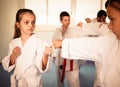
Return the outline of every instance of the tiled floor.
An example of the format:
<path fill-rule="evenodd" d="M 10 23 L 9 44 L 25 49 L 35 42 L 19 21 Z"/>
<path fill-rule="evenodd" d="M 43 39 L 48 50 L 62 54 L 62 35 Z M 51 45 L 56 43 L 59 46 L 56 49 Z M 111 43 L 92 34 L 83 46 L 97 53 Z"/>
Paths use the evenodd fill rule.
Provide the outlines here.
<path fill-rule="evenodd" d="M 93 87 L 95 75 L 95 70 L 94 63 L 92 62 L 87 62 L 87 63 L 82 65 L 80 68 L 80 83 L 81 87 Z M 53 65 L 52 70 L 42 75 L 43 79 L 43 87 L 57 87 L 56 77 L 55 74 L 56 76 L 55 71 L 55 65 Z M 11 73 L 9 73 L 3 70 L 2 66 L 0 64 L 0 87 L 10 87 L 10 77 Z M 65 87 L 68 87 L 67 83 L 66 82 Z"/>

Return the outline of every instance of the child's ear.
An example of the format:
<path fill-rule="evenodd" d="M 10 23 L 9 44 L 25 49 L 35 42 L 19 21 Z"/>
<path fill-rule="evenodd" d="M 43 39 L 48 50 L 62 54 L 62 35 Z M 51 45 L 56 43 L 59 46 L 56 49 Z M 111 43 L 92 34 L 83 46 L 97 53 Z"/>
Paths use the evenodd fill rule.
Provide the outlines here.
<path fill-rule="evenodd" d="M 18 22 L 16 22 L 16 25 L 19 29 L 20 26 Z"/>
<path fill-rule="evenodd" d="M 60 20 L 60 23 L 62 23 L 62 20 Z"/>
<path fill-rule="evenodd" d="M 60 20 L 60 24 L 61 22 L 63 20 Z"/>

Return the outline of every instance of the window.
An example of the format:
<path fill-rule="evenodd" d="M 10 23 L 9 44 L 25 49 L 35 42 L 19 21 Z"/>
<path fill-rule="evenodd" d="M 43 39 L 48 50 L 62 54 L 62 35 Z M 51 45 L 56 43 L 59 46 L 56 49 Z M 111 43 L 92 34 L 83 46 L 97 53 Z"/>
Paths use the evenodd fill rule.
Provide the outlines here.
<path fill-rule="evenodd" d="M 65 11 L 70 12 L 71 5 L 70 0 L 25 0 L 25 8 L 29 8 L 31 9 L 35 12 L 37 20 L 36 23 L 38 25 L 58 25 L 59 23 L 59 15 L 61 11 Z"/>
<path fill-rule="evenodd" d="M 87 17 L 91 18 L 95 18 L 97 14 L 97 12 L 102 8 L 100 7 L 104 4 L 101 4 L 101 0 L 25 0 L 25 8 L 29 8 L 31 9 L 35 12 L 37 20 L 36 19 L 36 24 L 39 25 L 58 25 L 60 24 L 59 15 L 61 11 L 65 11 L 69 12 L 71 16 L 72 22 L 77 23 L 80 21 L 85 22 L 84 18 L 85 19 Z"/>
<path fill-rule="evenodd" d="M 97 15 L 98 10 L 99 12 L 100 6 L 100 0 L 77 0 L 77 2 L 75 3 L 77 3 L 76 7 L 76 11 L 75 18 L 76 22 L 83 21 L 81 22 L 85 22 L 85 18 L 87 17 L 91 18 L 95 18 Z M 92 2 L 92 3 L 91 4 L 91 2 Z"/>
<path fill-rule="evenodd" d="M 49 1 L 48 4 L 48 25 L 55 25 L 56 23 L 56 25 L 60 23 L 60 19 L 59 16 L 62 11 L 65 11 L 70 12 L 71 10 L 71 5 L 70 0 L 47 0 Z"/>
<path fill-rule="evenodd" d="M 46 25 L 47 23 L 47 5 L 46 7 L 47 0 L 25 0 L 25 8 L 28 8 L 33 10 L 36 15 L 36 20 L 37 18 L 36 23 L 38 25 Z"/>

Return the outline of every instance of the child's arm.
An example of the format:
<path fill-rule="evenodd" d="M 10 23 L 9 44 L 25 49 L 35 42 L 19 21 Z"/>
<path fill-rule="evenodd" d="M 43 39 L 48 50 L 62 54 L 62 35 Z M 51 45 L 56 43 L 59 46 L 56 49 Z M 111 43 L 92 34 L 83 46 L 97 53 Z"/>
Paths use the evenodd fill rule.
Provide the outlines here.
<path fill-rule="evenodd" d="M 15 47 L 13 50 L 13 51 L 10 57 L 10 61 L 9 66 L 13 65 L 14 63 L 15 65 L 15 61 L 17 57 L 21 54 L 21 49 L 19 47 Z"/>
<path fill-rule="evenodd" d="M 45 50 L 42 60 L 42 70 L 45 70 L 47 66 L 48 61 L 48 57 L 52 54 L 52 47 L 46 47 Z"/>
<path fill-rule="evenodd" d="M 62 40 L 56 40 L 54 41 L 53 42 L 53 46 L 56 48 L 61 48 L 62 46 Z"/>
<path fill-rule="evenodd" d="M 14 69 L 15 65 L 15 63 L 14 63 L 13 63 L 13 58 L 14 58 L 14 62 L 15 62 L 15 59 L 18 58 L 13 57 L 13 52 L 15 56 L 15 54 L 16 50 L 15 52 L 16 48 L 16 46 L 14 49 L 14 45 L 12 41 L 9 45 L 9 50 L 7 56 L 4 57 L 2 61 L 2 65 L 5 71 L 6 70 L 9 72 Z M 19 49 L 18 47 L 17 49 Z"/>

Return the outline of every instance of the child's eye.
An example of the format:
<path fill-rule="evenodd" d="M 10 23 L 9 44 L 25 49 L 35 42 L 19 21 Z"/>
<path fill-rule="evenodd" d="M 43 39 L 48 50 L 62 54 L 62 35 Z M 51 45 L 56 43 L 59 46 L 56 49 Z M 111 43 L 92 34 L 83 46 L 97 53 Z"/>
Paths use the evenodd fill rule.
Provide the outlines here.
<path fill-rule="evenodd" d="M 35 21 L 34 22 L 33 20 L 32 25 L 35 25 Z"/>
<path fill-rule="evenodd" d="M 26 21 L 23 23 L 27 24 L 30 22 Z"/>
<path fill-rule="evenodd" d="M 109 18 L 111 21 L 115 19 L 113 17 L 109 17 Z"/>
<path fill-rule="evenodd" d="M 113 18 L 108 18 L 111 20 L 113 20 Z"/>

